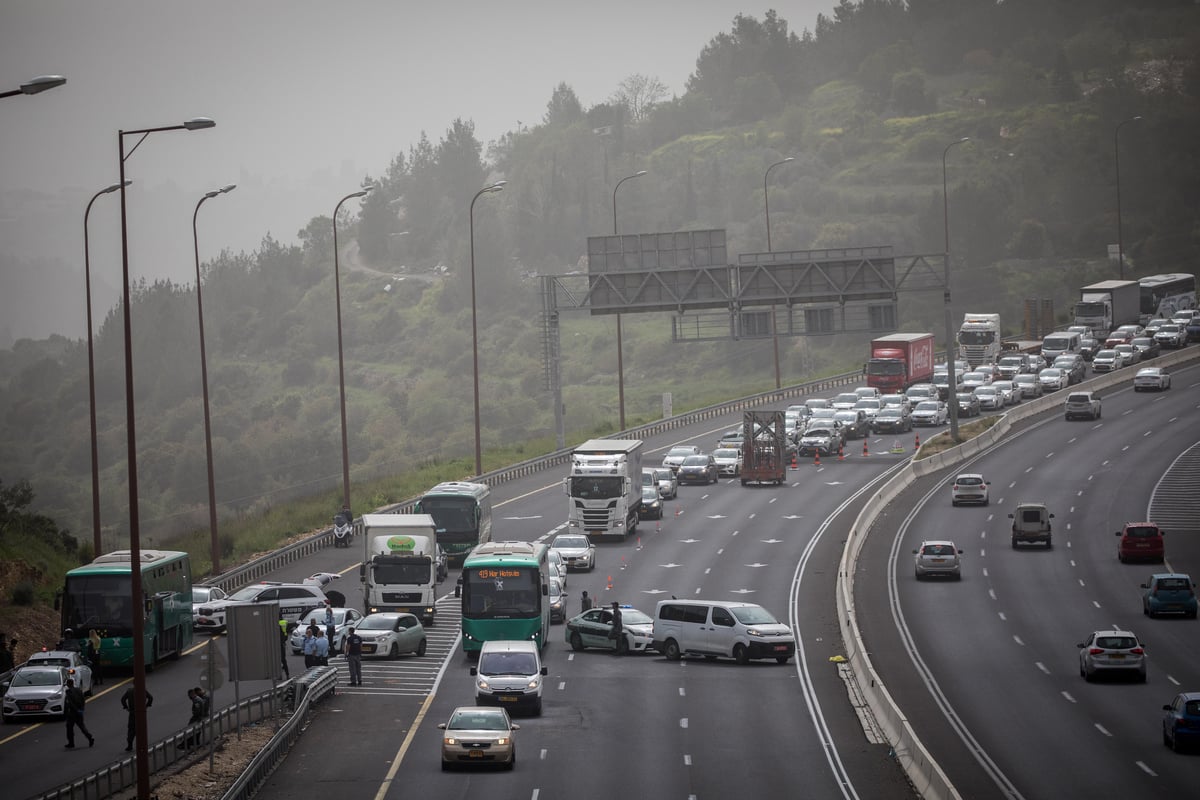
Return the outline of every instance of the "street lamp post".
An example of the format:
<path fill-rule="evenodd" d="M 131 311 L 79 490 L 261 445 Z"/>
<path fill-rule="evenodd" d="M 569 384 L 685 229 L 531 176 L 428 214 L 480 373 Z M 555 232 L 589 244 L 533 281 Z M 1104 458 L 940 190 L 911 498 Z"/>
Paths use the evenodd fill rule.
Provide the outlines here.
<path fill-rule="evenodd" d="M 22 94 L 27 95 L 33 95 L 65 84 L 67 80 L 65 77 L 57 75 L 47 75 L 34 78 L 20 85 L 19 89 L 0 92 L 0 98 L 4 98 Z"/>
<path fill-rule="evenodd" d="M 1117 224 L 1119 277 L 1124 281 L 1123 254 L 1122 218 L 1121 203 L 1120 172 L 1119 147 L 1119 134 L 1122 127 L 1129 123 L 1142 120 L 1142 116 L 1138 115 L 1125 120 L 1117 125 L 1114 132 L 1114 154 L 1116 178 Z"/>
<path fill-rule="evenodd" d="M 344 375 L 344 361 L 340 287 L 339 252 L 337 238 L 337 219 L 342 204 L 351 199 L 365 196 L 376 187 L 369 185 L 358 191 L 348 194 L 337 203 L 333 216 L 333 245 L 335 281 L 336 317 L 339 375 L 339 398 L 343 491 L 343 508 L 350 508 L 350 493 L 346 399 Z"/>
<path fill-rule="evenodd" d="M 946 338 L 946 349 L 949 395 L 948 409 L 951 441 L 959 442 L 958 421 L 958 405 L 956 391 L 954 339 L 951 314 L 950 249 L 950 238 L 948 216 L 947 171 L 947 154 L 952 147 L 969 141 L 969 137 L 963 137 L 947 145 L 944 150 L 942 159 L 943 175 L 944 245 L 944 310 Z"/>
<path fill-rule="evenodd" d="M 121 189 L 121 184 L 112 184 L 93 195 L 86 207 L 84 219 L 85 279 L 88 366 L 89 412 L 91 451 L 93 538 L 93 554 L 98 557 L 102 552 L 101 520 L 99 502 L 98 450 L 96 410 L 92 307 L 91 298 L 89 235 L 88 220 L 92 206 L 100 196 Z"/>
<path fill-rule="evenodd" d="M 474 230 L 473 213 L 476 200 L 484 194 L 502 191 L 507 182 L 502 180 L 481 188 L 473 197 L 469 207 L 470 272 L 473 364 L 473 400 L 475 471 L 476 476 L 482 475 L 481 423 L 480 406 L 478 348 L 475 260 Z"/>
<path fill-rule="evenodd" d="M 617 357 L 619 400 L 619 430 L 624 431 L 626 426 L 623 369 L 622 315 L 618 312 L 616 320 L 617 342 Z M 642 170 L 619 180 L 614 187 L 612 197 L 613 219 L 613 229 L 614 237 L 618 232 L 617 204 L 616 203 L 617 191 L 624 182 L 647 174 L 647 170 Z"/>
<path fill-rule="evenodd" d="M 772 252 L 768 188 L 768 178 L 771 170 L 778 166 L 794 161 L 794 157 L 789 156 L 770 165 L 764 173 L 763 186 L 767 249 L 768 253 Z M 775 373 L 776 390 L 781 389 L 781 377 L 775 304 L 771 305 L 771 323 Z"/>
<path fill-rule="evenodd" d="M 135 719 L 137 800 L 149 800 L 150 794 L 145 693 L 145 619 L 146 606 L 141 577 L 141 556 L 136 457 L 135 403 L 132 356 L 131 299 L 129 264 L 127 211 L 125 165 L 127 160 L 151 133 L 180 130 L 196 130 L 214 127 L 215 121 L 201 116 L 177 125 L 118 132 L 121 210 L 123 305 L 127 443 L 127 462 L 129 493 L 130 587 L 132 613 L 134 714 Z M 125 136 L 141 136 L 127 153 L 125 147 Z"/>
<path fill-rule="evenodd" d="M 201 368 L 204 430 L 206 454 L 207 484 L 209 511 L 212 568 L 212 574 L 216 575 L 221 573 L 213 461 L 207 369 L 200 263 L 198 248 L 197 219 L 201 205 L 208 200 L 236 189 L 236 184 L 229 184 L 220 189 L 206 192 L 196 204 L 193 216 L 193 231 L 196 277 L 196 289 L 199 325 L 199 337 Z"/>

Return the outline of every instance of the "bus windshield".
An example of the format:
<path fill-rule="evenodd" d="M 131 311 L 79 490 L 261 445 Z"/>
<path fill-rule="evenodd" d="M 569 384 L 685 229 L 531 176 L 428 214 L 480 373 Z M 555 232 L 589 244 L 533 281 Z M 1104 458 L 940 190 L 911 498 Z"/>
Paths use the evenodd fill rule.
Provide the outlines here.
<path fill-rule="evenodd" d="M 65 627 L 85 632 L 90 628 L 104 628 L 109 636 L 131 636 L 133 632 L 131 608 L 131 578 L 127 575 L 98 574 L 94 575 L 68 576 L 63 597 L 63 618 Z"/>
<path fill-rule="evenodd" d="M 468 569 L 463 572 L 463 616 L 478 619 L 507 619 L 537 617 L 541 611 L 541 600 L 539 571 L 536 567 L 495 566 Z"/>

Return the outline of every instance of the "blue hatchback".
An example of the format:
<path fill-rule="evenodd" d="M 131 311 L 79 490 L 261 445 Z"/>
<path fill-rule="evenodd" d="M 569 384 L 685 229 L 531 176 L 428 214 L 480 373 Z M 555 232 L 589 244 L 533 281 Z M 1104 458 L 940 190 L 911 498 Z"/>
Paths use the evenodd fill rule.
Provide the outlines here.
<path fill-rule="evenodd" d="M 1200 692 L 1179 693 L 1170 704 L 1163 706 L 1164 713 L 1162 725 L 1163 744 L 1178 752 L 1187 743 L 1200 743 Z"/>
<path fill-rule="evenodd" d="M 1152 575 L 1147 583 L 1141 584 L 1141 588 L 1145 590 L 1143 597 L 1143 612 L 1146 616 L 1154 617 L 1160 614 L 1179 614 L 1192 619 L 1197 618 L 1197 602 L 1194 583 L 1186 573 L 1161 573 Z"/>

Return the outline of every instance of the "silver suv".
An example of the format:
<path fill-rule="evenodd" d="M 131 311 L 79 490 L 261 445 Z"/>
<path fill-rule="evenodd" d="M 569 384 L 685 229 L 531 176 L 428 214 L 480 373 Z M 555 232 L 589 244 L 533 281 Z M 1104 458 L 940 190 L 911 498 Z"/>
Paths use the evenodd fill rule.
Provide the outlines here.
<path fill-rule="evenodd" d="M 1092 420 L 1100 419 L 1102 410 L 1101 399 L 1096 393 L 1090 391 L 1073 391 L 1068 396 L 1065 403 L 1065 420 L 1085 417 Z"/>
<path fill-rule="evenodd" d="M 950 577 L 956 580 L 961 580 L 961 570 L 960 557 L 963 551 L 955 546 L 953 542 L 945 540 L 931 540 L 922 542 L 921 546 L 913 551 L 915 557 L 915 576 L 917 580 L 937 575 L 942 575 Z"/>

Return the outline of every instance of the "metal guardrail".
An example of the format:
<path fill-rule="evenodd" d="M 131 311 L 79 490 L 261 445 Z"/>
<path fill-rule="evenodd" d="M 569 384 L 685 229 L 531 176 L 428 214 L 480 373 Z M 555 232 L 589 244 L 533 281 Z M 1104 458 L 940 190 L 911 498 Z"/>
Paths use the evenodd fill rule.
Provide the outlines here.
<path fill-rule="evenodd" d="M 293 713 L 252 761 L 225 794 L 221 800 L 248 800 L 286 757 L 291 748 L 303 731 L 313 705 L 333 694 L 336 688 L 338 671 L 336 667 L 327 666 L 313 668 L 295 681 L 295 708 Z"/>
<path fill-rule="evenodd" d="M 683 414 L 656 421 L 614 434 L 615 438 L 644 438 L 744 409 L 760 407 L 766 401 L 783 401 L 860 383 L 864 377 L 860 370 L 840 374 L 715 404 Z M 230 593 L 283 567 L 332 545 L 332 528 L 328 528 L 298 542 L 262 556 L 207 581 L 203 585 L 216 586 Z M 486 473 L 471 479 L 492 486 L 531 475 L 551 467 L 568 464 L 574 448 L 570 447 Z M 381 508 L 376 513 L 411 513 L 419 498 L 411 498 L 400 503 Z"/>
<path fill-rule="evenodd" d="M 191 745 L 188 741 L 204 743 L 214 736 L 236 731 L 239 721 L 243 724 L 257 722 L 272 717 L 277 709 L 283 707 L 286 698 L 295 692 L 294 681 L 286 681 L 273 688 L 218 711 L 207 720 L 187 727 L 151 746 L 148 750 L 149 771 L 152 775 L 179 762 L 193 758 L 204 744 Z M 136 786 L 137 778 L 134 758 L 129 756 L 106 767 L 65 784 L 38 796 L 36 800 L 102 800 Z"/>

